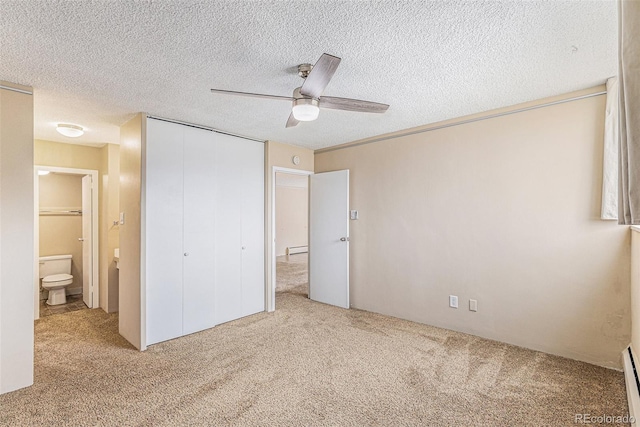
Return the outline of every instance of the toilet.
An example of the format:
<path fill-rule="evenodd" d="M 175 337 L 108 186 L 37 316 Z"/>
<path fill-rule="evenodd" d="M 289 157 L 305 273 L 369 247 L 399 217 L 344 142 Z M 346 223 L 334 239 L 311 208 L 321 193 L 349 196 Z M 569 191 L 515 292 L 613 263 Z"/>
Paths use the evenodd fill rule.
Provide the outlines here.
<path fill-rule="evenodd" d="M 70 274 L 71 268 L 72 255 L 56 255 L 52 256 L 39 257 L 39 276 L 42 280 L 42 288 L 49 291 L 49 296 L 47 302 L 48 305 L 58 305 L 66 303 L 66 299 L 65 288 L 73 282 L 73 276 Z"/>

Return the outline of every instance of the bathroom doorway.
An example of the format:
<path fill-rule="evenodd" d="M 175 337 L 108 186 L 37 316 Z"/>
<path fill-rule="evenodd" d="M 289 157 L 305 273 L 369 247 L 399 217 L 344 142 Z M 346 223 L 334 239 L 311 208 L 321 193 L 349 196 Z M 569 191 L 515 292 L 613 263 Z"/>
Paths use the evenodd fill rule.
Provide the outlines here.
<path fill-rule="evenodd" d="M 309 293 L 308 266 L 308 229 L 309 217 L 308 213 L 309 197 L 309 176 L 312 172 L 274 167 L 273 173 L 272 228 L 273 235 L 272 258 L 272 278 L 271 301 L 275 310 L 276 302 L 276 293 L 285 293 L 301 295 L 307 298 Z"/>
<path fill-rule="evenodd" d="M 71 273 L 73 280 L 63 291 L 68 297 L 64 307 L 50 306 L 45 305 L 44 314 L 76 310 L 80 308 L 94 308 L 99 306 L 98 255 L 98 171 L 47 166 L 34 166 L 34 177 L 34 245 L 36 249 L 34 263 L 34 319 L 41 318 L 41 298 L 47 294 L 42 292 L 40 276 L 41 256 L 49 258 L 53 256 L 72 255 Z"/>

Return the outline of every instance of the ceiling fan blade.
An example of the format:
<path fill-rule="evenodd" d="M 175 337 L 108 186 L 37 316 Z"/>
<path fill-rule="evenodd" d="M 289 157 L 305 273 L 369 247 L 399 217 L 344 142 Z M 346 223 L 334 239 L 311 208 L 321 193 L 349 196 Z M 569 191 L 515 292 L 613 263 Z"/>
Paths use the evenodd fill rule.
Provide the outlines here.
<path fill-rule="evenodd" d="M 293 113 L 291 113 L 288 119 L 286 124 L 286 128 L 292 127 L 296 126 L 299 122 L 293 115 Z"/>
<path fill-rule="evenodd" d="M 286 96 L 282 96 L 262 94 L 243 92 L 225 90 L 215 89 L 211 89 L 211 93 L 218 93 L 230 95 L 237 95 L 241 96 L 254 97 L 268 99 L 275 99 L 280 100 L 293 101 L 294 98 Z"/>
<path fill-rule="evenodd" d="M 320 98 L 319 107 L 322 108 L 342 110 L 358 112 L 383 113 L 389 108 L 389 105 L 380 103 L 373 102 L 354 99 L 324 96 Z"/>
<path fill-rule="evenodd" d="M 341 59 L 337 57 L 324 53 L 318 60 L 305 80 L 299 92 L 304 96 L 318 99 L 321 96 L 340 63 Z"/>

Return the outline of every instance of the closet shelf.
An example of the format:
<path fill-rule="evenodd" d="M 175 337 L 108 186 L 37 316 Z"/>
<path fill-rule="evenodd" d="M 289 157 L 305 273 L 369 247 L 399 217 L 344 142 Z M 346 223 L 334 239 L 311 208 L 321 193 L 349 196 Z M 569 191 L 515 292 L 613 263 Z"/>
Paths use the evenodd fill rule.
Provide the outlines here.
<path fill-rule="evenodd" d="M 81 216 L 82 212 L 81 208 L 43 208 L 39 210 L 39 216 Z"/>

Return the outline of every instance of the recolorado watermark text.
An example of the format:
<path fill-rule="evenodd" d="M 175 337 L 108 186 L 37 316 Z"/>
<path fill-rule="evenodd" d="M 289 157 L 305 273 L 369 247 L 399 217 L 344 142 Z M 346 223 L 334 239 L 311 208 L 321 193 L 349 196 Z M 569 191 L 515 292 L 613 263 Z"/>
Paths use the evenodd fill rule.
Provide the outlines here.
<path fill-rule="evenodd" d="M 575 414 L 574 420 L 574 424 L 635 424 L 635 417 L 628 415 L 606 415 L 608 414 L 597 415 L 584 413 L 582 414 Z"/>

